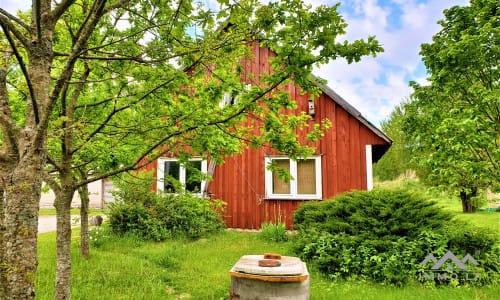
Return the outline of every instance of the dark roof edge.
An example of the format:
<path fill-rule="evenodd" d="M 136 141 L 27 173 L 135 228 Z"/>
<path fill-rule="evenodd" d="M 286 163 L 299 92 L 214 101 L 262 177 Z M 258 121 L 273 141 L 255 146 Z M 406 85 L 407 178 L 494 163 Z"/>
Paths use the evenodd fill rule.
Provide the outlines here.
<path fill-rule="evenodd" d="M 392 144 L 392 140 L 382 131 L 365 118 L 360 112 L 345 100 L 333 90 L 325 84 L 321 83 L 317 77 L 314 78 L 315 83 L 320 87 L 323 92 L 331 98 L 335 102 L 360 122 L 369 128 L 373 132 L 378 136 L 389 144 Z"/>

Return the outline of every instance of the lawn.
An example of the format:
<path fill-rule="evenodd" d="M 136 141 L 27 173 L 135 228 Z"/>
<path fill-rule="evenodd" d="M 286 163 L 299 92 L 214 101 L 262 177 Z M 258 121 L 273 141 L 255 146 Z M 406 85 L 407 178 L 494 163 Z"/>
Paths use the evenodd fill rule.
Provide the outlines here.
<path fill-rule="evenodd" d="M 172 240 L 160 243 L 144 242 L 136 238 L 96 237 L 100 245 L 93 244 L 90 259 L 82 259 L 79 254 L 79 232 L 77 228 L 73 233 L 72 249 L 73 253 L 72 299 L 106 300 L 123 299 L 229 299 L 230 277 L 228 272 L 237 260 L 243 255 L 271 252 L 294 256 L 291 250 L 291 242 L 277 243 L 264 240 L 260 233 L 228 230 L 216 235 L 194 241 L 188 240 Z M 403 288 L 357 281 L 332 281 L 322 276 L 312 266 L 308 266 L 310 274 L 310 289 L 311 299 L 367 300 L 426 299 L 468 299 L 500 300 L 500 289 L 492 286 L 479 288 L 461 287 L 450 287 L 430 288 L 414 283 Z M 36 283 L 37 299 L 54 299 L 55 258 L 55 233 L 39 234 L 39 264 Z M 500 233 L 500 212 L 480 212 L 472 214 L 461 214 L 460 200 L 434 195 L 440 206 L 454 213 L 457 218 L 479 225 L 495 229 Z M 400 184 L 404 188 L 424 192 L 421 186 L 414 182 Z M 55 210 L 44 210 L 42 214 L 55 214 Z M 103 214 L 99 209 L 91 214 Z"/>
<path fill-rule="evenodd" d="M 39 215 L 42 216 L 47 216 L 56 215 L 56 209 L 54 208 L 43 208 L 39 210 Z M 101 214 L 101 215 L 105 214 L 106 211 L 101 209 L 89 209 L 88 212 L 89 215 L 97 215 Z M 78 208 L 72 208 L 71 211 L 71 215 L 80 215 L 80 209 Z"/>
<path fill-rule="evenodd" d="M 494 212 L 479 210 L 474 213 L 463 213 L 460 199 L 457 196 L 455 197 L 434 191 L 431 191 L 416 180 L 412 179 L 403 179 L 401 180 L 379 182 L 375 182 L 375 186 L 378 188 L 388 188 L 386 189 L 400 188 L 413 191 L 419 193 L 424 193 L 437 202 L 439 206 L 448 211 L 452 212 L 455 216 L 455 218 L 480 226 L 487 227 L 496 230 L 500 235 L 500 212 Z M 496 208 L 496 204 L 490 203 L 486 203 L 481 209 L 489 207 Z M 500 199 L 496 200 L 500 202 Z"/>
<path fill-rule="evenodd" d="M 90 259 L 81 259 L 78 250 L 78 232 L 74 231 L 73 239 L 72 299 L 185 299 L 228 299 L 230 283 L 229 269 L 242 255 L 275 252 L 291 256 L 290 243 L 277 243 L 264 241 L 259 233 L 228 231 L 207 238 L 194 241 L 173 240 L 161 243 L 143 242 L 133 238 L 109 238 L 100 247 L 92 248 Z M 322 277 L 316 270 L 309 268 L 311 276 L 310 285 L 311 299 L 347 299 L 351 300 L 390 299 L 500 299 L 499 291 L 496 287 L 474 288 L 424 288 L 417 284 L 403 288 L 358 282 L 332 282 Z M 37 299 L 54 299 L 53 292 L 55 268 L 55 233 L 48 233 L 39 235 L 39 265 L 37 277 Z"/>

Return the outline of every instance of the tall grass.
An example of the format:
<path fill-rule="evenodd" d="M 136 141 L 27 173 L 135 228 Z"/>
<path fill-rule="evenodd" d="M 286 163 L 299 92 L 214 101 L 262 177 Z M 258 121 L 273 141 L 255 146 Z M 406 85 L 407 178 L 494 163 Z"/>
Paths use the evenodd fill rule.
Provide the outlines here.
<path fill-rule="evenodd" d="M 99 248 L 93 248 L 89 259 L 82 259 L 78 253 L 78 233 L 74 231 L 72 247 L 73 252 L 72 299 L 107 300 L 120 299 L 124 300 L 143 299 L 229 299 L 230 278 L 228 271 L 242 255 L 272 252 L 292 256 L 290 242 L 276 243 L 263 240 L 259 233 L 227 231 L 207 238 L 194 241 L 174 240 L 160 243 L 144 242 L 132 237 L 109 237 Z M 311 299 L 347 299 L 351 300 L 418 299 L 500 299 L 495 287 L 478 289 L 466 288 L 424 288 L 418 285 L 401 288 L 358 282 L 333 282 L 323 277 L 315 270 L 310 268 L 310 281 Z M 55 249 L 55 233 L 48 233 L 39 235 L 39 265 L 36 284 L 37 290 L 36 299 L 54 299 Z"/>

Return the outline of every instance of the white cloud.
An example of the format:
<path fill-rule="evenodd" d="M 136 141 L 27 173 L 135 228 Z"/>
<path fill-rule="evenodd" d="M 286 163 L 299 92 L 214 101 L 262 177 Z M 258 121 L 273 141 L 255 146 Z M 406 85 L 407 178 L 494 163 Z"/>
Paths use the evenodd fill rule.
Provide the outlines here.
<path fill-rule="evenodd" d="M 369 120 L 378 125 L 383 119 L 387 118 L 394 107 L 410 96 L 412 90 L 407 83 L 411 80 L 424 84 L 426 75 L 419 54 L 421 44 L 432 42 L 432 36 L 440 30 L 437 21 L 444 18 L 442 11 L 454 5 L 468 5 L 468 0 L 430 0 L 426 1 L 408 0 L 342 0 L 342 14 L 348 25 L 347 34 L 341 39 L 353 40 L 374 35 L 383 47 L 385 52 L 378 54 L 377 58 L 366 57 L 359 63 L 348 65 L 342 60 L 337 60 L 316 70 L 315 74 L 327 80 L 329 86 L 355 107 Z M 331 6 L 336 2 L 331 1 Z M 310 1 L 316 3 L 319 1 Z"/>

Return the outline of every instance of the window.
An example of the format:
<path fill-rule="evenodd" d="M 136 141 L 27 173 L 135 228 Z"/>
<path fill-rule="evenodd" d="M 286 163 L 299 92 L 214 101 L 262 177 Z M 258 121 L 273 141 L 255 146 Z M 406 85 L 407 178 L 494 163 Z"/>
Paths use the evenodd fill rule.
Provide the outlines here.
<path fill-rule="evenodd" d="M 288 182 L 281 179 L 277 171 L 273 171 L 266 169 L 265 173 L 266 197 L 272 199 L 322 199 L 321 170 L 321 157 L 318 156 L 296 161 L 292 160 L 286 157 L 265 157 L 266 166 L 272 163 L 277 167 L 288 171 L 291 177 L 290 181 Z"/>
<path fill-rule="evenodd" d="M 242 91 L 233 90 L 229 92 L 224 93 L 223 99 L 219 102 L 219 106 L 222 110 L 225 106 L 231 105 L 234 105 L 238 103 L 239 99 L 243 93 L 246 93 L 251 90 L 252 85 L 250 84 L 245 84 Z"/>
<path fill-rule="evenodd" d="M 198 194 L 202 193 L 206 183 L 203 179 L 202 173 L 207 173 L 207 162 L 198 157 L 190 160 L 185 164 L 181 164 L 176 158 L 158 158 L 157 179 L 157 189 L 170 193 L 178 193 L 184 189 L 187 191 Z"/>

